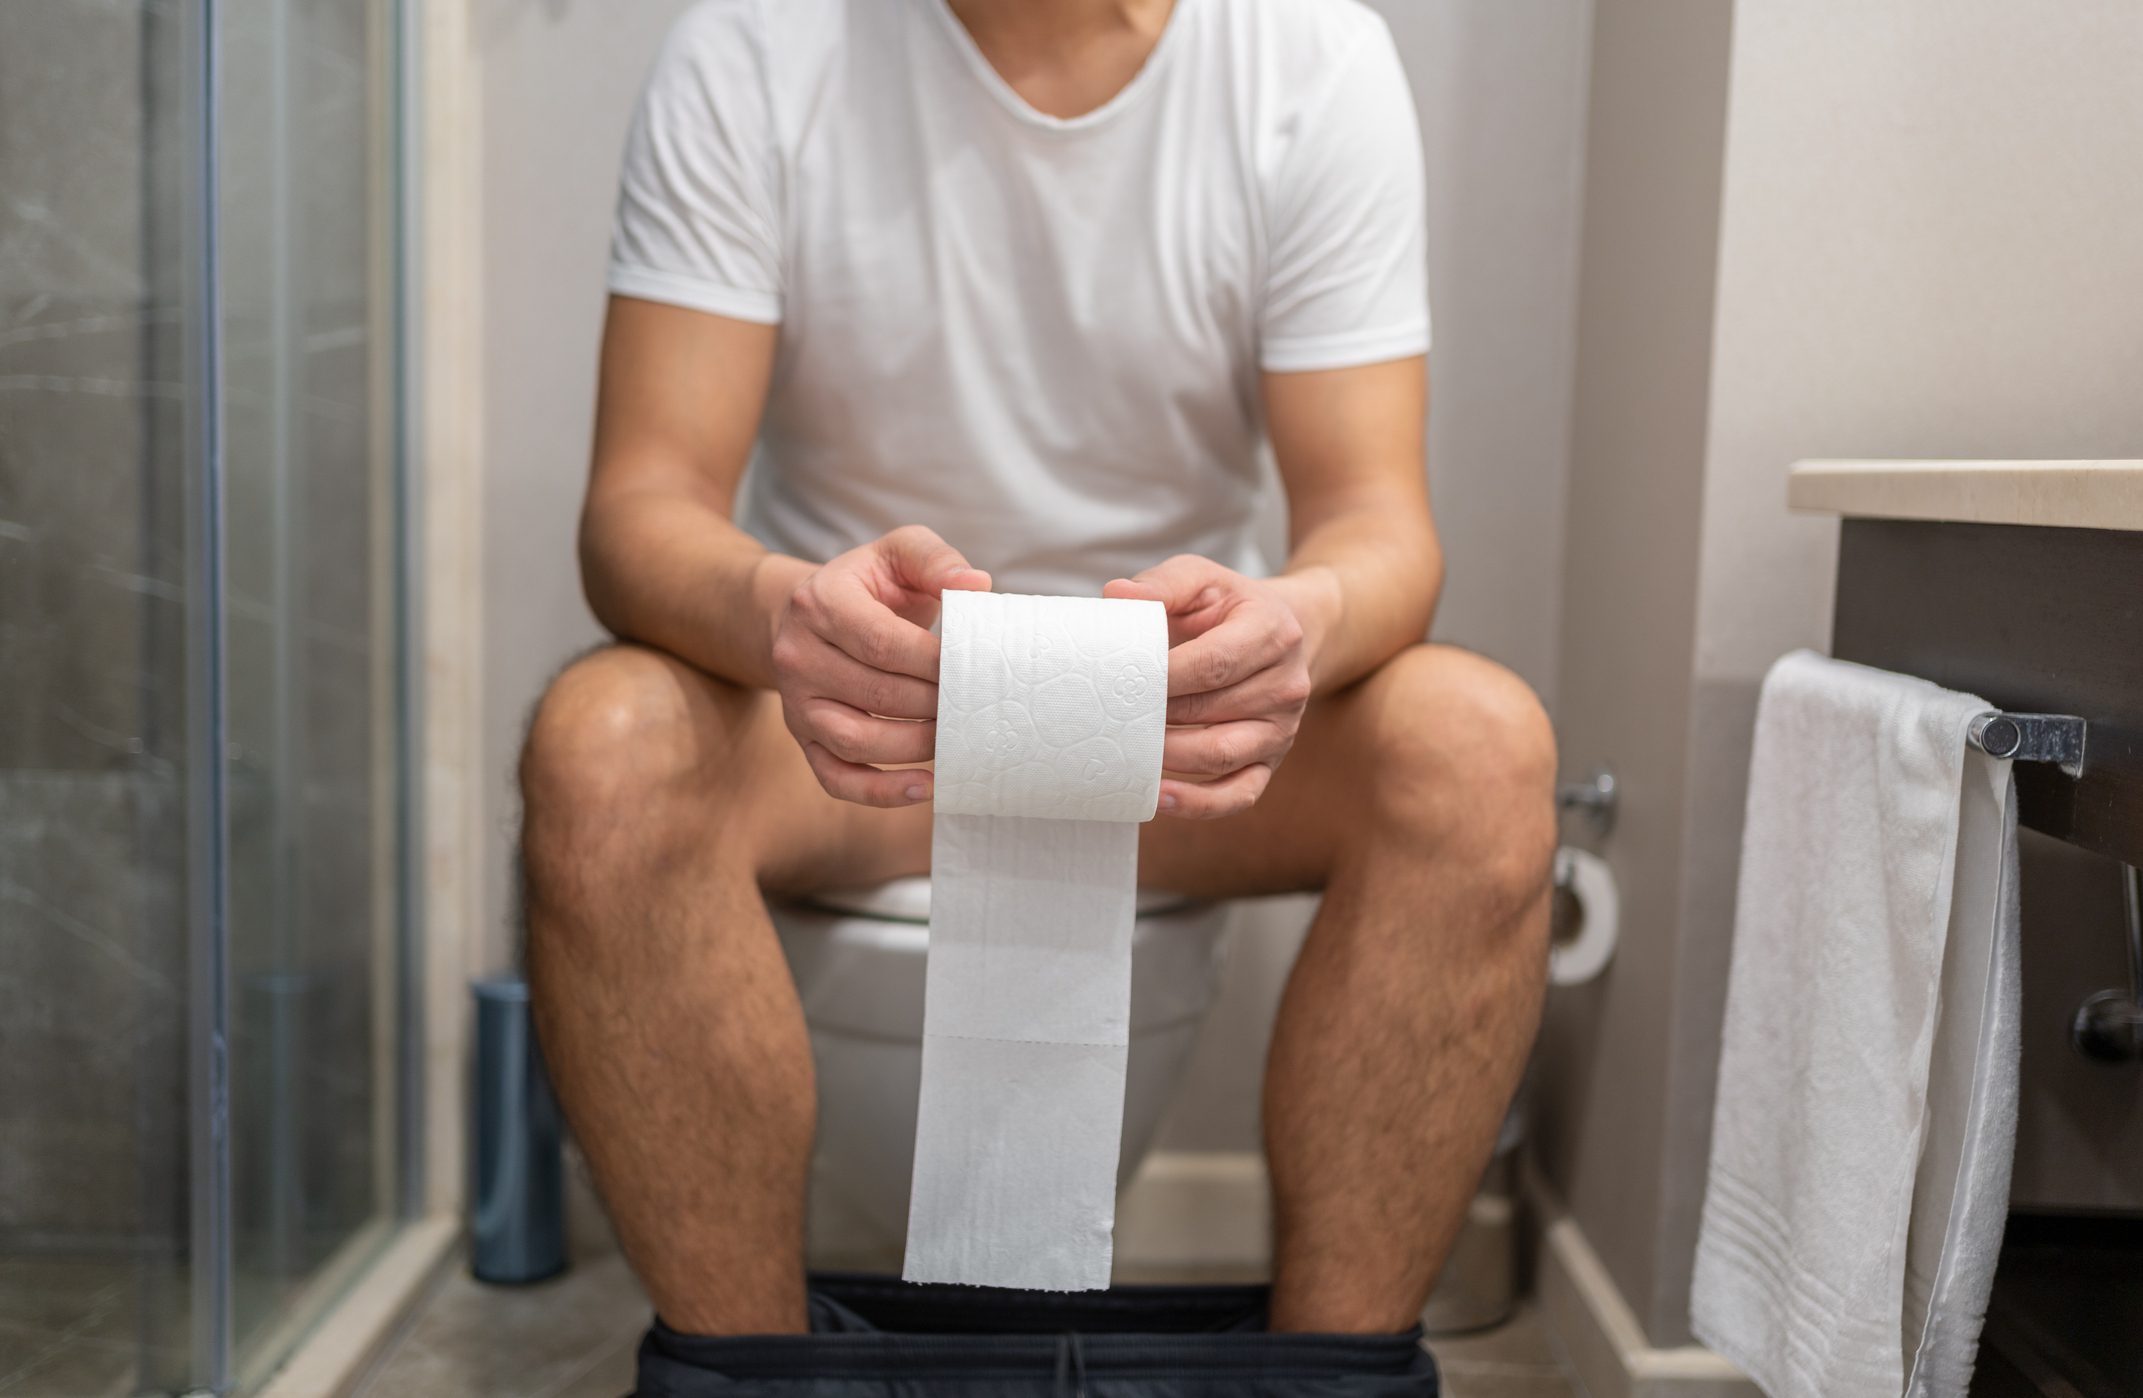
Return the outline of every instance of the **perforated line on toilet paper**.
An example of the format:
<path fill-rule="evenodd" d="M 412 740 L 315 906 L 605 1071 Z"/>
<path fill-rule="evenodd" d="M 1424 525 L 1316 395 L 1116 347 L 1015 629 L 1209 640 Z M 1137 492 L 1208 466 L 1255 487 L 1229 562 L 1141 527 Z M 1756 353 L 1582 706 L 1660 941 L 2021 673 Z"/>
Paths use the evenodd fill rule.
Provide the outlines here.
<path fill-rule="evenodd" d="M 1131 948 L 1136 896 L 1137 825 L 1155 813 L 1165 721 L 1167 630 L 1164 610 L 1155 602 L 951 592 L 944 597 L 936 762 L 931 921 L 921 1090 L 904 1276 L 911 1280 L 1069 1291 L 1108 1285 L 1127 1046 Z"/>

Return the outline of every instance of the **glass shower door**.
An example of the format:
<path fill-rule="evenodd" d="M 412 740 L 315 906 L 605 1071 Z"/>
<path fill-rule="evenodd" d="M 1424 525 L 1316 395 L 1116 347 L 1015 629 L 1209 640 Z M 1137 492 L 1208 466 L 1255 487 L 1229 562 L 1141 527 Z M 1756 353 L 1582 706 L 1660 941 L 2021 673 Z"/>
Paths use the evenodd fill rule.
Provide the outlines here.
<path fill-rule="evenodd" d="M 25 0 L 0 7 L 0 1396 L 245 1390 L 270 1372 L 363 1269 L 398 1223 L 411 1173 L 403 971 L 409 960 L 406 589 L 401 574 L 398 5 L 386 0 Z"/>
<path fill-rule="evenodd" d="M 217 6 L 222 63 L 218 216 L 223 389 L 232 1187 L 232 1336 L 241 1377 L 270 1364 L 372 1251 L 395 1216 L 396 1186 L 397 825 L 404 815 L 396 761 L 400 650 L 396 630 L 394 7 L 385 0 L 224 0 Z"/>

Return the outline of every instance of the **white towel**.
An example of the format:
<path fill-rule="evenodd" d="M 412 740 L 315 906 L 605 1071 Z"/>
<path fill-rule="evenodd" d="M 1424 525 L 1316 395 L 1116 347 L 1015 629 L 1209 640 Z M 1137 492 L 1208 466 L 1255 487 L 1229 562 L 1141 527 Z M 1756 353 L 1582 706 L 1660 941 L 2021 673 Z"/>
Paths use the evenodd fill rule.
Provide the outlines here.
<path fill-rule="evenodd" d="M 2018 1030 L 2017 926 L 2009 765 L 1968 748 L 1966 730 L 1985 702 L 1916 680 L 1800 652 L 1781 659 L 1766 679 L 1757 716 L 1710 1168 L 1691 1295 L 1696 1335 L 1746 1370 L 1770 1398 L 1884 1398 L 1962 1395 L 1969 1378 L 2003 1224 L 2014 1133 Z"/>
<path fill-rule="evenodd" d="M 1925 1133 L 1914 1188 L 1905 1282 L 1904 1333 L 1910 1398 L 1949 1398 L 1968 1389 L 2007 1215 L 2016 1123 L 2021 1033 L 2020 937 L 2015 816 L 2007 764 L 1968 750 L 1957 847 L 1959 851 L 1929 1082 Z"/>

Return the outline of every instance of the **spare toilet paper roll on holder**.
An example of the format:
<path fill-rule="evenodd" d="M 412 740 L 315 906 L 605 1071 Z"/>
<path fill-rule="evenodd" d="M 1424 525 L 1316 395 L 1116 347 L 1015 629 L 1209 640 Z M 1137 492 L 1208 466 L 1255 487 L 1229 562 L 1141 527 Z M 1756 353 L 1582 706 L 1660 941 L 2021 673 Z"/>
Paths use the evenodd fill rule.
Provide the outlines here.
<path fill-rule="evenodd" d="M 1553 880 L 1557 894 L 1566 894 L 1575 905 L 1575 934 L 1559 936 L 1551 947 L 1549 980 L 1556 986 L 1583 984 L 1600 975 L 1612 957 L 1619 935 L 1619 889 L 1611 866 L 1599 855 L 1564 845 L 1555 852 Z M 1586 816 L 1596 835 L 1604 836 L 1613 831 L 1620 793 L 1614 772 L 1604 766 L 1593 769 L 1583 780 L 1560 784 L 1555 795 L 1558 812 L 1576 811 Z"/>
<path fill-rule="evenodd" d="M 1600 975 L 1612 958 L 1619 935 L 1619 893 L 1613 870 L 1603 858 L 1590 852 L 1565 846 L 1557 849 L 1554 866 L 1554 887 L 1575 902 L 1574 935 L 1559 927 L 1549 952 L 1549 981 L 1558 987 L 1587 983 Z"/>

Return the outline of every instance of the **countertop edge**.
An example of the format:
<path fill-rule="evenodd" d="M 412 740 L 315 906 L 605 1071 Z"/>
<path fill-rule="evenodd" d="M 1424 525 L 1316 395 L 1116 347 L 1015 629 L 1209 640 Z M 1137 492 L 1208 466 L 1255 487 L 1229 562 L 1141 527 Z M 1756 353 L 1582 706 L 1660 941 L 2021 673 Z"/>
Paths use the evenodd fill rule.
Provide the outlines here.
<path fill-rule="evenodd" d="M 1951 461 L 1811 460 L 1795 463 L 1789 474 L 1787 504 L 1795 511 L 1857 517 L 2143 531 L 2143 460 L 2071 461 Z"/>

